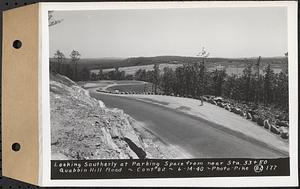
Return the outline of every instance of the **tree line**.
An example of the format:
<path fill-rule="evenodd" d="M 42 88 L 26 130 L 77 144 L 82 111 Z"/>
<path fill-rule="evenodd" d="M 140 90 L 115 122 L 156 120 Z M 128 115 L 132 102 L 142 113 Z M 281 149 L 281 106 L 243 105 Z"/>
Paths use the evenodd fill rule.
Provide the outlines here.
<path fill-rule="evenodd" d="M 237 74 L 229 75 L 226 73 L 225 69 L 219 70 L 208 71 L 204 63 L 205 58 L 202 54 L 198 62 L 190 63 L 186 63 L 174 69 L 167 67 L 160 71 L 159 64 L 154 64 L 153 70 L 138 69 L 134 75 L 128 75 L 123 71 L 119 71 L 118 66 L 111 71 L 104 73 L 100 67 L 98 73 L 92 72 L 85 67 L 79 70 L 78 65 L 81 56 L 79 52 L 74 50 L 70 54 L 70 62 L 65 64 L 65 55 L 60 51 L 58 49 L 54 55 L 55 61 L 50 64 L 50 70 L 55 73 L 59 73 L 66 76 L 75 81 L 100 80 L 131 80 L 133 79 L 153 83 L 153 92 L 163 91 L 165 94 L 191 97 L 198 98 L 203 95 L 207 95 L 220 96 L 246 103 L 261 104 L 268 106 L 274 105 L 288 111 L 288 76 L 287 69 L 275 74 L 270 65 L 265 66 L 263 70 L 263 74 L 259 74 L 259 64 L 248 63 L 244 69 L 242 74 L 238 75 Z"/>
<path fill-rule="evenodd" d="M 126 74 L 125 71 L 119 71 L 119 69 L 120 68 L 116 67 L 114 69 L 108 72 L 103 72 L 103 69 L 101 68 L 100 67 L 98 73 L 92 72 L 90 75 L 90 80 L 94 81 L 99 80 L 134 80 L 133 75 Z"/>
<path fill-rule="evenodd" d="M 71 59 L 69 63 L 66 63 L 66 58 L 64 54 L 59 50 L 57 50 L 54 55 L 55 62 L 50 62 L 50 71 L 53 73 L 58 73 L 66 76 L 75 81 L 83 80 L 88 79 L 89 75 L 90 75 L 90 71 L 86 69 L 82 69 L 79 74 L 78 67 L 78 63 L 80 59 L 81 55 L 78 51 L 74 50 L 71 51 L 70 55 L 69 55 Z"/>
<path fill-rule="evenodd" d="M 81 68 L 79 68 L 79 63 L 81 55 L 78 51 L 74 50 L 72 50 L 69 56 L 70 56 L 70 60 L 68 63 L 64 54 L 59 50 L 57 50 L 54 55 L 54 61 L 50 63 L 50 70 L 51 72 L 56 74 L 57 73 L 64 75 L 68 77 L 74 81 L 78 81 L 99 80 L 130 80 L 134 79 L 132 75 L 127 75 L 126 76 L 125 71 L 119 71 L 118 67 L 114 68 L 114 70 L 107 72 L 104 73 L 102 69 L 100 67 L 98 73 L 92 72 L 86 67 L 84 66 Z"/>
<path fill-rule="evenodd" d="M 150 82 L 157 86 L 168 95 L 183 96 L 197 98 L 204 95 L 208 95 L 219 96 L 235 100 L 242 103 L 253 104 L 261 104 L 267 106 L 273 105 L 288 111 L 288 73 L 284 71 L 275 74 L 269 63 L 263 70 L 263 74 L 258 74 L 257 69 L 259 65 L 255 65 L 248 63 L 242 74 L 238 75 L 237 74 L 229 75 L 226 73 L 225 69 L 220 70 L 216 69 L 212 71 L 207 70 L 203 63 L 199 62 L 200 63 L 184 64 L 174 70 L 174 69 L 167 67 L 163 69 L 161 74 L 159 69 L 155 69 L 148 71 L 141 69 L 138 70 L 135 75 L 135 79 L 138 80 Z M 160 66 L 154 66 L 157 68 Z"/>

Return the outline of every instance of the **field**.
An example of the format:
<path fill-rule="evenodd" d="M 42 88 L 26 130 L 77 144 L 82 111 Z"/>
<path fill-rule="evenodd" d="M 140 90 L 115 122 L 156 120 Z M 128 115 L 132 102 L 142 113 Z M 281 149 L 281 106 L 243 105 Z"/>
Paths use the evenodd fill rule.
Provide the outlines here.
<path fill-rule="evenodd" d="M 132 66 L 128 67 L 123 67 L 119 68 L 119 71 L 125 71 L 125 74 L 130 75 L 130 74 L 133 75 L 140 69 L 143 69 L 147 71 L 153 70 L 154 64 L 149 64 L 151 65 Z M 181 64 L 168 64 L 162 63 L 164 64 L 160 64 L 159 67 L 162 73 L 164 71 L 162 70 L 166 67 L 172 68 L 174 70 L 178 67 L 183 65 Z M 109 68 L 111 69 L 103 69 L 103 72 L 106 73 L 110 71 L 116 70 L 113 68 Z M 95 69 L 90 71 L 93 73 L 99 74 L 99 69 Z"/>
<path fill-rule="evenodd" d="M 153 69 L 153 64 L 160 64 L 160 70 L 167 66 L 175 69 L 179 66 L 186 63 L 190 63 L 201 62 L 201 59 L 195 57 L 173 56 L 158 56 L 154 57 L 144 57 L 122 58 L 109 58 L 87 59 L 80 59 L 78 63 L 78 67 L 79 71 L 84 68 L 97 73 L 100 68 L 107 72 L 114 70 L 115 68 L 119 68 L 119 71 L 124 71 L 128 74 L 133 74 L 139 69 L 144 69 L 149 70 Z M 228 74 L 241 74 L 247 63 L 250 63 L 254 65 L 257 61 L 257 57 L 253 58 L 206 58 L 206 65 L 209 70 L 225 68 Z M 262 57 L 261 60 L 260 68 L 262 71 L 264 67 L 270 64 L 275 73 L 279 73 L 283 69 L 286 67 L 287 63 L 286 57 Z M 71 60 L 66 58 L 62 64 L 71 64 Z M 55 58 L 50 58 L 50 63 L 55 62 Z"/>
<path fill-rule="evenodd" d="M 231 67 L 233 66 L 228 67 L 224 67 L 220 65 L 216 65 L 218 66 L 209 67 L 208 70 L 211 71 L 215 70 L 216 69 L 220 70 L 225 68 L 227 74 L 229 75 L 238 74 L 236 75 L 240 75 L 242 74 L 245 67 Z M 149 65 L 135 66 L 128 67 L 125 67 L 119 68 L 119 71 L 125 71 L 125 74 L 128 75 L 134 75 L 139 69 L 143 69 L 147 71 L 153 70 L 153 64 Z M 183 65 L 181 64 L 160 64 L 159 67 L 161 71 L 161 73 L 163 73 L 163 69 L 166 67 L 172 68 L 174 70 L 178 67 Z M 274 73 L 280 73 L 282 69 L 280 68 L 273 68 Z M 114 68 L 109 68 L 111 69 L 104 69 L 103 72 L 105 73 L 115 70 Z M 90 71 L 93 73 L 99 74 L 99 69 L 95 69 Z M 260 74 L 263 74 L 263 69 L 260 69 Z"/>
<path fill-rule="evenodd" d="M 243 70 L 246 68 L 242 67 L 243 68 L 235 67 L 237 68 L 233 67 L 227 67 L 226 69 L 226 73 L 229 75 L 238 74 L 236 75 L 241 75 L 243 74 Z M 275 73 L 280 73 L 282 69 L 280 68 L 273 68 L 274 73 L 277 74 Z M 260 68 L 260 74 L 263 74 L 264 73 L 262 68 L 261 70 Z M 255 73 L 255 71 L 252 72 Z M 212 68 L 211 70 L 213 70 Z"/>

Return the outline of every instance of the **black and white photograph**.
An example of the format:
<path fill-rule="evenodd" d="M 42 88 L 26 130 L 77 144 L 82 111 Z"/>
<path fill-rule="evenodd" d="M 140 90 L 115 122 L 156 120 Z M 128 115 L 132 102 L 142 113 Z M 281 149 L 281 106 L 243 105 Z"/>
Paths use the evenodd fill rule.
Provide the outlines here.
<path fill-rule="evenodd" d="M 243 165 L 254 165 L 254 173 L 276 169 L 275 165 L 263 165 L 259 159 L 264 161 L 285 159 L 287 163 L 280 167 L 281 175 L 289 175 L 290 133 L 295 125 L 290 124 L 289 84 L 290 66 L 298 63 L 290 61 L 288 42 L 288 8 L 279 6 L 269 7 L 249 6 L 251 7 L 221 7 L 189 8 L 73 10 L 48 10 L 49 45 L 49 73 L 51 148 L 51 161 L 61 161 L 82 162 L 86 160 L 136 160 L 146 166 L 154 164 L 154 160 L 169 160 L 164 162 L 171 169 L 170 160 L 174 160 L 176 167 L 180 165 L 179 161 L 196 165 L 196 160 L 226 159 L 226 166 L 215 167 L 216 171 L 222 171 L 226 177 L 225 171 L 241 171 L 245 168 L 230 166 L 242 164 L 227 159 L 246 159 Z"/>
<path fill-rule="evenodd" d="M 169 158 L 276 158 L 289 156 L 288 65 L 287 38 L 287 15 L 286 8 L 224 8 L 149 10 L 107 10 L 85 11 L 49 11 L 50 63 L 51 141 L 52 159 L 64 160 L 97 159 L 137 159 L 154 158 L 158 159 Z"/>
<path fill-rule="evenodd" d="M 45 2 L 40 0 L 29 3 L 5 3 L 2 22 L 3 33 L 2 50 L 2 173 L 4 183 L 11 188 L 18 187 L 147 187 L 289 187 L 299 186 L 298 143 L 299 139 L 298 114 L 298 1 L 178 1 L 86 2 L 82 1 L 70 2 Z M 15 185 L 11 183 L 16 181 L 22 183 Z"/>

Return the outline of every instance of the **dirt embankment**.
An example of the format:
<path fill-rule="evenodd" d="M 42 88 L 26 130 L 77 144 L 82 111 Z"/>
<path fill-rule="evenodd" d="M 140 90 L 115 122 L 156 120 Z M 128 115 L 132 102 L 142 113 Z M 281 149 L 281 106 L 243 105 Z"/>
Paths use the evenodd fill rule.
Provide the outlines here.
<path fill-rule="evenodd" d="M 50 82 L 51 120 L 51 145 L 52 159 L 59 159 L 63 160 L 72 159 L 128 159 L 132 158 L 136 159 L 149 158 L 182 158 L 182 152 L 175 148 L 164 143 L 143 127 L 142 124 L 136 121 L 121 110 L 115 109 L 109 109 L 104 106 L 103 102 L 97 100 L 89 96 L 88 92 L 66 77 L 59 75 L 51 75 Z"/>

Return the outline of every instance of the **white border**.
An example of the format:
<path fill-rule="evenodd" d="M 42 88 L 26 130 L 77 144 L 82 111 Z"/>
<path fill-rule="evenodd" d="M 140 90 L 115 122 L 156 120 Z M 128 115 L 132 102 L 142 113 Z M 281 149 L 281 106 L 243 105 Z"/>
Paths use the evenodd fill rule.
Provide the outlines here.
<path fill-rule="evenodd" d="M 40 112 L 40 164 L 39 185 L 44 186 L 137 186 L 196 186 L 217 187 L 260 186 L 266 187 L 275 186 L 298 186 L 298 93 L 298 60 L 297 54 L 298 50 L 297 41 L 297 1 L 259 1 L 243 2 L 239 1 L 229 2 L 221 1 L 223 2 L 91 2 L 87 3 L 83 2 L 75 3 L 40 3 L 40 37 L 41 41 L 40 46 L 41 51 L 39 57 L 40 62 L 39 75 L 41 82 L 39 82 L 39 96 L 41 100 L 39 104 Z M 214 7 L 287 7 L 288 13 L 288 40 L 289 64 L 289 98 L 290 124 L 292 127 L 290 131 L 290 165 L 291 175 L 284 177 L 228 177 L 206 178 L 172 178 L 138 179 L 117 179 L 67 180 L 50 180 L 50 161 L 51 157 L 50 132 L 50 108 L 49 85 L 49 40 L 48 17 L 48 10 L 84 10 L 139 9 L 163 9 L 172 8 L 176 9 L 181 8 L 212 8 Z"/>

